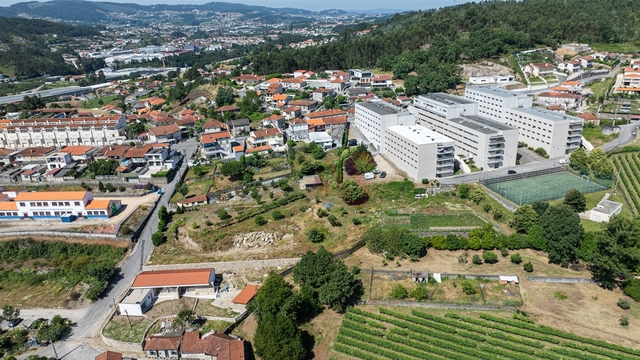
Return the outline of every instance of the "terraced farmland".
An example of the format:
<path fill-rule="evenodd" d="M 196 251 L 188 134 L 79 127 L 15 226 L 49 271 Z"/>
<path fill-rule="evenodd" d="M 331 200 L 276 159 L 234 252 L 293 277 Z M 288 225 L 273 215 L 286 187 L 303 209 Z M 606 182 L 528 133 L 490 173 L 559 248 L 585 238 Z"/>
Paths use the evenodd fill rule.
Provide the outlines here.
<path fill-rule="evenodd" d="M 634 216 L 640 214 L 640 154 L 636 153 L 627 153 L 613 156 L 612 161 L 620 174 L 620 178 L 618 184 L 624 197 L 628 203 L 631 212 Z"/>
<path fill-rule="evenodd" d="M 549 359 L 553 360 L 570 359 L 598 360 L 603 359 L 640 359 L 640 351 L 603 341 L 582 337 L 525 321 L 483 313 L 478 316 L 461 315 L 450 313 L 444 316 L 432 315 L 420 310 L 412 310 L 410 315 L 379 307 L 379 313 L 352 308 L 346 314 L 334 344 L 334 350 L 353 358 L 369 360 L 388 359 L 487 359 Z"/>

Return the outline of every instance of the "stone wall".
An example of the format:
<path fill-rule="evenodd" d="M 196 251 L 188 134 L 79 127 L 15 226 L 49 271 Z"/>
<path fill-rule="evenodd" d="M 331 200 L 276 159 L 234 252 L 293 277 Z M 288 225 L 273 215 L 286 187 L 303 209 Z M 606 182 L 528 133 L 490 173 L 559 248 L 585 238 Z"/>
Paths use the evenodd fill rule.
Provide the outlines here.
<path fill-rule="evenodd" d="M 279 267 L 286 268 L 295 265 L 301 258 L 288 258 L 286 259 L 258 260 L 241 261 L 219 262 L 198 263 L 184 264 L 152 265 L 145 265 L 141 270 L 146 271 L 171 270 L 190 269 L 213 268 L 218 272 L 225 270 L 236 270 L 260 267 Z"/>

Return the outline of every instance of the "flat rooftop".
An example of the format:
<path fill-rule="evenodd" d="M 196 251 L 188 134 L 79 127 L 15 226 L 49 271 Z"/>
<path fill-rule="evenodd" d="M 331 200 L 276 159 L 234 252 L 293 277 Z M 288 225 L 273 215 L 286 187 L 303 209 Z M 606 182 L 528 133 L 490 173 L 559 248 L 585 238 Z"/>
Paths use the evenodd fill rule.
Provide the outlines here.
<path fill-rule="evenodd" d="M 553 111 L 540 107 L 534 106 L 530 108 L 521 107 L 513 108 L 511 110 L 534 116 L 539 116 L 544 118 L 550 121 L 570 121 L 585 122 L 582 118 L 577 117 Z"/>
<path fill-rule="evenodd" d="M 393 106 L 394 105 L 387 104 L 381 101 L 377 102 L 367 102 L 357 103 L 357 106 L 363 107 L 380 115 L 389 115 L 396 114 L 400 112 L 397 107 Z"/>
<path fill-rule="evenodd" d="M 463 126 L 481 133 L 489 135 L 497 133 L 501 131 L 513 130 L 517 128 L 486 118 L 479 116 L 473 115 L 468 116 L 463 116 L 456 118 L 451 119 L 447 120 L 457 124 Z"/>
<path fill-rule="evenodd" d="M 385 129 L 392 132 L 398 135 L 403 137 L 410 141 L 419 145 L 426 144 L 434 143 L 451 142 L 455 141 L 443 135 L 421 126 L 393 126 Z"/>
<path fill-rule="evenodd" d="M 603 213 L 610 215 L 612 215 L 623 205 L 620 203 L 608 200 L 601 200 L 598 204 L 593 210 L 594 210 L 598 212 Z"/>
<path fill-rule="evenodd" d="M 465 98 L 444 93 L 439 93 L 434 93 L 422 95 L 418 96 L 420 97 L 430 99 L 444 105 L 465 104 L 472 104 L 476 102 Z"/>
<path fill-rule="evenodd" d="M 493 86 L 469 86 L 465 89 L 471 90 L 493 96 L 505 98 L 515 97 L 519 97 L 526 98 L 528 95 L 524 93 L 520 93 L 503 89 L 499 87 Z"/>
<path fill-rule="evenodd" d="M 150 289 L 132 289 L 128 295 L 121 301 L 121 303 L 126 304 L 136 304 L 142 302 L 145 298 L 148 293 L 149 293 Z"/>

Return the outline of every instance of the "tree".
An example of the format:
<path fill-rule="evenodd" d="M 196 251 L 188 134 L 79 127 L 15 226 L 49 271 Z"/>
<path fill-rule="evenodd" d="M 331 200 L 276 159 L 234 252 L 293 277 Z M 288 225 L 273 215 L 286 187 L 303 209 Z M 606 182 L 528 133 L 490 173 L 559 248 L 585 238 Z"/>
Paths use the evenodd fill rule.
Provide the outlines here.
<path fill-rule="evenodd" d="M 546 231 L 546 236 L 549 262 L 566 266 L 571 262 L 576 261 L 576 254 L 582 240 L 584 233 L 578 214 L 574 212 L 572 208 L 563 204 L 554 206 L 550 206 L 540 218 L 539 223 Z"/>
<path fill-rule="evenodd" d="M 638 221 L 634 222 L 632 220 L 622 216 L 613 216 L 609 222 L 602 225 L 602 230 L 596 234 L 596 246 L 593 255 L 592 273 L 595 280 L 599 282 L 605 288 L 611 289 L 617 284 L 623 283 L 627 280 L 633 278 L 633 272 L 637 271 L 640 265 L 640 245 L 639 240 L 640 228 Z"/>
<path fill-rule="evenodd" d="M 624 310 L 626 310 L 630 309 L 631 305 L 631 304 L 627 299 L 619 298 L 617 305 Z"/>
<path fill-rule="evenodd" d="M 231 160 L 231 161 L 226 162 L 221 166 L 220 171 L 224 176 L 228 176 L 231 178 L 236 178 L 244 172 L 244 165 L 239 161 L 235 160 Z"/>
<path fill-rule="evenodd" d="M 426 252 L 424 243 L 420 237 L 414 233 L 406 232 L 401 236 L 402 246 L 403 252 L 413 259 L 416 259 L 425 255 Z"/>
<path fill-rule="evenodd" d="M 579 190 L 575 189 L 570 189 L 566 194 L 564 200 L 564 204 L 569 206 L 574 209 L 575 212 L 580 213 L 586 211 L 586 199 L 585 195 L 580 192 Z"/>
<path fill-rule="evenodd" d="M 230 216 L 227 211 L 223 209 L 220 209 L 217 213 L 218 218 L 221 220 L 226 220 L 231 218 L 231 214 Z"/>
<path fill-rule="evenodd" d="M 463 291 L 466 295 L 472 295 L 476 293 L 476 289 L 472 281 L 468 280 L 464 280 L 461 282 L 461 286 Z"/>
<path fill-rule="evenodd" d="M 587 161 L 590 167 L 597 163 L 603 160 L 603 159 L 607 159 L 607 155 L 604 151 L 603 149 L 598 147 L 599 148 L 594 148 L 589 154 L 587 160 Z"/>
<path fill-rule="evenodd" d="M 36 339 L 39 341 L 46 341 L 50 340 L 54 342 L 60 340 L 66 336 L 71 333 L 71 321 L 63 318 L 59 315 L 55 315 L 49 323 L 41 324 L 36 333 Z"/>
<path fill-rule="evenodd" d="M 483 262 L 482 258 L 478 255 L 476 254 L 477 255 L 473 255 L 472 259 L 472 263 L 476 265 L 481 265 Z"/>
<path fill-rule="evenodd" d="M 271 215 L 274 220 L 280 220 L 284 218 L 285 217 L 283 213 L 279 210 L 274 210 L 271 214 Z"/>
<path fill-rule="evenodd" d="M 325 235 L 323 230 L 319 228 L 312 228 L 308 230 L 307 235 L 307 240 L 308 240 L 314 243 L 319 243 L 324 241 L 325 239 Z"/>
<path fill-rule="evenodd" d="M 152 242 L 154 246 L 160 246 L 164 241 L 164 234 L 161 232 L 163 231 L 158 231 L 152 234 Z"/>
<path fill-rule="evenodd" d="M 521 255 L 518 253 L 514 253 L 516 254 L 512 254 L 510 258 L 511 262 L 515 264 L 520 264 L 522 261 Z"/>
<path fill-rule="evenodd" d="M 101 182 L 103 181 L 99 181 L 98 188 L 100 192 L 105 192 L 105 187 L 103 183 Z"/>
<path fill-rule="evenodd" d="M 519 207 L 514 213 L 514 218 L 513 223 L 514 227 L 518 232 L 522 233 L 526 233 L 538 220 L 538 216 L 536 212 L 531 205 L 526 204 Z"/>
<path fill-rule="evenodd" d="M 588 163 L 589 163 L 586 151 L 584 148 L 580 148 L 571 153 L 569 159 L 571 168 L 583 172 L 588 169 Z"/>
<path fill-rule="evenodd" d="M 255 91 L 247 91 L 245 95 L 240 102 L 239 106 L 243 114 L 249 115 L 260 111 L 262 105 L 262 101 L 258 95 Z"/>
<path fill-rule="evenodd" d="M 340 223 L 335 215 L 332 214 L 328 216 L 327 219 L 331 225 L 331 226 L 336 227 L 341 225 L 341 223 Z"/>
<path fill-rule="evenodd" d="M 235 101 L 234 96 L 234 92 L 232 88 L 228 87 L 222 87 L 218 89 L 215 100 L 216 102 L 217 107 L 234 104 Z"/>
<path fill-rule="evenodd" d="M 334 259 L 332 254 L 326 250 L 322 245 L 316 253 L 309 251 L 305 253 L 299 262 L 293 267 L 293 278 L 296 283 L 309 288 L 311 292 L 321 303 L 329 306 L 336 311 L 344 311 L 347 301 L 353 297 L 358 295 L 360 291 L 360 283 L 354 277 L 342 260 Z"/>
<path fill-rule="evenodd" d="M 542 214 L 543 214 L 549 206 L 549 203 L 547 202 L 536 202 L 532 204 L 531 205 L 536 212 L 539 218 Z"/>
<path fill-rule="evenodd" d="M 181 321 L 183 325 L 187 326 L 194 321 L 195 317 L 192 310 L 187 308 L 180 310 L 177 315 L 177 319 Z"/>
<path fill-rule="evenodd" d="M 545 229 L 538 224 L 534 224 L 528 231 L 528 242 L 530 247 L 536 250 L 546 251 L 547 247 L 545 233 Z"/>
<path fill-rule="evenodd" d="M 467 184 L 462 184 L 458 186 L 458 196 L 463 199 L 468 198 L 470 193 L 471 187 Z"/>
<path fill-rule="evenodd" d="M 498 262 L 498 258 L 496 254 L 494 252 L 488 251 L 484 251 L 483 253 L 483 257 L 484 263 L 493 264 Z"/>
<path fill-rule="evenodd" d="M 479 204 L 485 197 L 484 192 L 480 189 L 474 189 L 471 193 L 470 197 L 473 202 L 477 204 Z"/>
<path fill-rule="evenodd" d="M 366 197 L 366 193 L 364 191 L 355 181 L 351 180 L 347 180 L 342 184 L 341 191 L 341 197 L 343 201 L 348 204 L 352 204 L 357 202 Z"/>
<path fill-rule="evenodd" d="M 527 272 L 531 273 L 534 269 L 532 263 L 530 262 L 528 262 L 524 264 L 523 269 Z"/>
<path fill-rule="evenodd" d="M 20 315 L 20 309 L 18 308 L 14 308 L 13 306 L 9 305 L 4 305 L 3 310 L 2 319 L 7 321 L 15 319 L 19 317 Z"/>
<path fill-rule="evenodd" d="M 401 284 L 396 284 L 389 294 L 389 297 L 393 299 L 406 299 L 408 296 L 408 292 L 406 288 Z"/>
<path fill-rule="evenodd" d="M 253 339 L 256 353 L 262 360 L 279 360 L 283 359 L 300 360 L 304 359 L 307 355 L 307 351 L 303 344 L 301 333 L 292 320 L 286 316 L 266 314 L 259 322 Z"/>
<path fill-rule="evenodd" d="M 255 224 L 259 226 L 263 226 L 267 224 L 268 221 L 263 217 L 264 216 L 259 215 L 254 218 L 254 220 Z"/>
<path fill-rule="evenodd" d="M 283 308 L 284 304 L 288 303 L 293 297 L 292 286 L 274 272 L 270 272 L 264 281 L 263 286 L 262 286 L 248 305 L 248 309 L 254 313 L 258 322 L 262 321 L 263 317 L 268 316 L 274 316 L 280 312 Z M 297 319 L 298 313 L 289 313 L 285 315 L 294 321 Z"/>

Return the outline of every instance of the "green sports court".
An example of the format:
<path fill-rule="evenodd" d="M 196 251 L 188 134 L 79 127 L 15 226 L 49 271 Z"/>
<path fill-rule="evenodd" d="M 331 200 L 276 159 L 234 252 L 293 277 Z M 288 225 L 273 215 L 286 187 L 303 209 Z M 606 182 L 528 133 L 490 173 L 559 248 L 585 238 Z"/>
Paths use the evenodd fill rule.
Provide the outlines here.
<path fill-rule="evenodd" d="M 516 176 L 510 176 L 497 179 L 491 179 L 483 181 L 483 185 L 505 198 L 518 205 L 529 204 L 542 201 L 546 201 L 563 198 L 568 190 L 572 189 L 576 189 L 584 193 L 589 193 L 596 192 L 608 189 L 609 188 L 591 181 L 586 175 L 582 177 L 565 172 L 559 172 L 555 173 L 527 177 L 527 174 L 519 174 Z"/>

